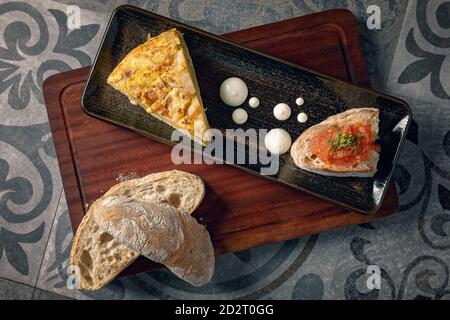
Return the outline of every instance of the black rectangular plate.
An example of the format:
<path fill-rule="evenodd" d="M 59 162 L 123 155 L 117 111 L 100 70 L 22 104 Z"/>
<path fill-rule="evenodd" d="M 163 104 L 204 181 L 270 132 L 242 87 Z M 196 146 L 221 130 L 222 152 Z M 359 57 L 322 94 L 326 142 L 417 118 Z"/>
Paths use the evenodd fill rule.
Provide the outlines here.
<path fill-rule="evenodd" d="M 288 131 L 294 141 L 305 129 L 322 121 L 328 117 L 352 108 L 375 107 L 380 110 L 380 124 L 379 131 L 381 151 L 377 174 L 372 178 L 343 178 L 323 176 L 305 171 L 296 167 L 289 153 L 280 156 L 280 171 L 274 176 L 261 176 L 321 197 L 360 213 L 373 214 L 378 210 L 384 197 L 399 153 L 407 132 L 411 118 L 411 109 L 404 101 L 303 68 L 257 52 L 211 34 L 136 7 L 126 5 L 115 8 L 96 57 L 83 93 L 82 109 L 90 115 L 151 137 L 168 144 L 175 144 L 171 140 L 172 128 L 148 114 L 141 108 L 131 105 L 126 97 L 106 83 L 107 77 L 128 52 L 145 41 L 149 32 L 154 36 L 171 28 L 176 28 L 182 32 L 192 58 L 210 126 L 218 129 L 237 128 L 231 117 L 234 108 L 225 105 L 220 99 L 219 88 L 224 79 L 234 76 L 243 79 L 249 88 L 249 97 L 254 96 L 260 98 L 261 104 L 257 109 L 248 108 L 247 100 L 242 107 L 248 111 L 249 119 L 241 128 L 268 129 L 279 127 Z M 291 105 L 294 114 L 286 121 L 282 122 L 275 119 L 272 112 L 274 106 L 281 101 Z M 252 174 L 260 175 L 261 164 L 251 165 L 234 165 Z M 302 110 L 310 117 L 306 124 L 298 124 L 296 114 Z M 295 106 L 295 99 L 300 96 L 304 98 L 305 104 L 301 107 Z"/>

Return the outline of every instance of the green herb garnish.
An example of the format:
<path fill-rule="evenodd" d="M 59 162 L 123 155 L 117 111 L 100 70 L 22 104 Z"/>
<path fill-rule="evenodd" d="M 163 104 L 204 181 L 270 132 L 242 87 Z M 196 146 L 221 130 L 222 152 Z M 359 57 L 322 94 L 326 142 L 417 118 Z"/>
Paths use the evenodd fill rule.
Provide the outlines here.
<path fill-rule="evenodd" d="M 354 135 L 351 133 L 339 132 L 334 139 L 329 139 L 328 142 L 330 145 L 332 150 L 335 151 L 341 150 L 349 147 L 353 147 L 356 146 L 359 140 L 364 137 L 362 134 L 358 134 Z"/>

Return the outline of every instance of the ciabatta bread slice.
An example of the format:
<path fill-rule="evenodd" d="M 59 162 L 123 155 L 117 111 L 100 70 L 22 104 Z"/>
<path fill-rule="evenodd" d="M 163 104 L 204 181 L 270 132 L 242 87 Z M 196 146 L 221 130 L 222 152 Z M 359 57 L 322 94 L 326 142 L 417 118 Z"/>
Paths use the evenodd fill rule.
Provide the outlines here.
<path fill-rule="evenodd" d="M 70 264 L 79 268 L 81 276 L 79 280 L 80 288 L 88 290 L 97 290 L 113 280 L 116 276 L 139 256 L 138 252 L 127 247 L 100 228 L 93 218 L 93 212 L 97 206 L 98 202 L 106 198 L 116 196 L 122 196 L 143 201 L 147 203 L 168 203 L 186 214 L 191 214 L 200 204 L 204 196 L 205 190 L 203 181 L 198 176 L 177 170 L 151 174 L 141 178 L 125 181 L 114 186 L 93 204 L 83 219 L 75 235 L 70 257 Z"/>
<path fill-rule="evenodd" d="M 204 226 L 198 223 L 195 218 L 180 211 L 168 204 L 150 204 L 144 201 L 128 197 L 109 197 L 98 202 L 93 212 L 95 220 L 103 230 L 125 245 L 154 261 L 165 265 L 178 276 L 193 285 L 198 286 L 206 284 L 211 278 L 213 274 L 215 261 L 213 247 L 208 233 Z"/>
<path fill-rule="evenodd" d="M 70 258 L 70 265 L 79 268 L 79 277 L 76 278 L 79 288 L 87 290 L 96 290 L 101 288 L 112 280 L 123 270 L 139 256 L 138 252 L 131 250 L 127 247 L 119 242 L 110 235 L 102 230 L 94 220 L 92 210 L 96 203 L 94 202 L 79 226 L 76 234 L 74 238 Z"/>
<path fill-rule="evenodd" d="M 373 143 L 378 138 L 379 110 L 375 108 L 360 108 L 348 110 L 342 113 L 331 116 L 322 122 L 309 128 L 303 132 L 293 144 L 291 148 L 291 156 L 298 167 L 311 172 L 329 176 L 346 177 L 352 176 L 357 177 L 371 177 L 377 172 L 377 164 L 379 157 L 377 150 L 370 150 L 367 159 L 358 162 L 351 165 L 330 163 L 321 160 L 319 156 L 312 151 L 312 145 L 314 137 L 328 128 L 349 126 L 353 124 L 357 125 L 361 123 L 368 124 L 373 138 Z"/>

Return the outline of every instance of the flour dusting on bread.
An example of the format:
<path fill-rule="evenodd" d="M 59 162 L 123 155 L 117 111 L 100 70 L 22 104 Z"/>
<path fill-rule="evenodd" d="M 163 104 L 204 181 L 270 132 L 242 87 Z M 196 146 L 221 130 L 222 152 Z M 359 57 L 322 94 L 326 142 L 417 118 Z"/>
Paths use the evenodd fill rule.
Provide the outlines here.
<path fill-rule="evenodd" d="M 191 216 L 181 212 L 169 204 L 152 204 L 139 200 L 121 196 L 122 197 L 112 197 L 105 201 L 94 212 L 94 217 L 96 221 L 103 230 L 130 248 L 137 251 L 153 261 L 164 264 L 182 279 L 196 286 L 204 285 L 211 279 L 214 268 L 214 250 L 209 235 L 204 226 L 200 224 Z"/>

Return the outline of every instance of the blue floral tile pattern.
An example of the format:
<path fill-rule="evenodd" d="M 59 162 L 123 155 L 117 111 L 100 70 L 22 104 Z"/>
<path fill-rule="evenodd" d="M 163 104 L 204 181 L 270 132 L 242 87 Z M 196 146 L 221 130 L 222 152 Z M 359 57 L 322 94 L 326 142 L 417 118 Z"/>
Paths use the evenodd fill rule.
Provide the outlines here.
<path fill-rule="evenodd" d="M 427 0 L 409 1 L 407 20 L 406 18 L 394 57 L 398 62 L 391 70 L 389 81 L 390 90 L 397 92 L 399 91 L 411 98 L 450 105 L 450 31 L 449 26 L 450 16 L 450 2 L 442 0 L 431 1 Z"/>
<path fill-rule="evenodd" d="M 94 39 L 99 37 L 100 21 L 91 14 L 93 23 L 82 25 L 80 29 L 68 30 L 67 23 L 66 7 L 57 3 L 49 2 L 44 5 L 39 1 L 17 2 L 3 1 L 0 5 L 0 32 L 3 38 L 0 45 L 0 131 L 0 276 L 33 285 L 36 283 L 42 259 L 55 212 L 62 190 L 60 176 L 42 94 L 43 79 L 54 73 L 90 64 L 95 47 Z"/>

